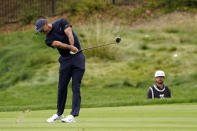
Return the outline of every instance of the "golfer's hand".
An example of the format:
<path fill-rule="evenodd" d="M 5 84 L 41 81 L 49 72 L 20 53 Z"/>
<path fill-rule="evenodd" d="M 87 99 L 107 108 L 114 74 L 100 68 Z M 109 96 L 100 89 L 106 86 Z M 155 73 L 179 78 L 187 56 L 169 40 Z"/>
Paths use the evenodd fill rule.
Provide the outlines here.
<path fill-rule="evenodd" d="M 71 45 L 70 46 L 70 50 L 75 53 L 77 53 L 79 51 L 75 46 Z"/>

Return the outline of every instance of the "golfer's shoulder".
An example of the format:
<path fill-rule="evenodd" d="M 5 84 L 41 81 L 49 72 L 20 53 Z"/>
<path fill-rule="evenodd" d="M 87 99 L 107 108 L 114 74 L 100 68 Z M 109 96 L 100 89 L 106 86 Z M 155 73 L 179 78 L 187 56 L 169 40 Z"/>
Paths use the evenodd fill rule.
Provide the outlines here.
<path fill-rule="evenodd" d="M 70 23 L 66 20 L 68 19 L 62 18 L 60 18 L 53 23 Z"/>
<path fill-rule="evenodd" d="M 61 19 L 57 19 L 54 23 L 53 21 L 53 25 L 55 25 L 61 23 L 62 23 L 63 19 L 64 18 L 59 18 Z"/>
<path fill-rule="evenodd" d="M 53 24 L 54 27 L 58 27 L 59 29 L 59 26 L 65 26 L 66 25 L 71 26 L 69 22 L 64 18 L 59 18 L 61 19 L 56 20 Z"/>

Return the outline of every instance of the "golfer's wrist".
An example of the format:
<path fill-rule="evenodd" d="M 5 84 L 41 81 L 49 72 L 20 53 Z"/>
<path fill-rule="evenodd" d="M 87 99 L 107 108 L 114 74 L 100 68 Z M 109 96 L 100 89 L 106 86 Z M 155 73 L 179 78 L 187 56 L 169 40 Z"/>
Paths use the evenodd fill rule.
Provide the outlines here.
<path fill-rule="evenodd" d="M 68 45 L 68 49 L 71 50 L 73 49 L 74 45 Z"/>
<path fill-rule="evenodd" d="M 71 50 L 72 49 L 71 45 L 67 45 L 67 49 Z"/>

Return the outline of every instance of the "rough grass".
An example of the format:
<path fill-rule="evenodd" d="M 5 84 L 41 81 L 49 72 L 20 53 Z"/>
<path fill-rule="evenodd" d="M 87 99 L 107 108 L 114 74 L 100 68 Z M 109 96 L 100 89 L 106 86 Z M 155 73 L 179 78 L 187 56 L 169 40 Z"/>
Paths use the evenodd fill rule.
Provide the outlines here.
<path fill-rule="evenodd" d="M 84 52 L 86 56 L 86 70 L 82 84 L 82 107 L 105 106 L 134 105 L 139 104 L 171 103 L 190 102 L 197 102 L 196 96 L 197 85 L 196 81 L 197 75 L 196 65 L 197 67 L 197 51 L 196 40 L 197 28 L 195 23 L 197 22 L 197 15 L 193 13 L 191 18 L 191 14 L 179 13 L 173 13 L 148 22 L 139 24 L 131 27 L 125 25 L 120 26 L 112 22 L 103 23 L 97 19 L 92 24 L 76 27 L 74 28 L 79 36 L 83 48 L 103 43 L 113 42 L 116 36 L 122 37 L 122 43 L 119 45 L 112 45 L 108 47 L 90 51 Z M 57 62 L 58 54 L 56 50 L 48 48 L 44 43 L 44 36 L 36 36 L 33 31 L 26 31 L 7 34 L 1 34 L 0 37 L 0 88 L 0 110 L 40 109 L 52 109 L 56 108 L 56 101 L 59 63 Z M 162 69 L 167 74 L 165 84 L 169 86 L 172 91 L 173 99 L 162 101 L 150 101 L 146 100 L 146 94 L 149 86 L 154 83 L 153 74 L 157 69 Z M 71 90 L 69 90 L 68 104 L 67 108 L 69 108 L 71 103 Z M 174 53 L 179 56 L 174 58 Z"/>
<path fill-rule="evenodd" d="M 197 104 L 174 104 L 170 105 L 163 105 L 141 106 L 115 107 L 105 108 L 81 108 L 80 116 L 76 118 L 76 123 L 63 123 L 59 122 L 55 123 L 46 123 L 45 120 L 57 111 L 53 110 L 37 111 L 26 110 L 21 112 L 0 112 L 0 131 L 14 131 L 18 130 L 23 131 L 31 131 L 35 130 L 44 131 L 50 131 L 54 130 L 59 131 L 61 130 L 76 131 L 123 131 L 121 130 L 128 131 L 157 131 L 155 130 L 164 131 L 193 131 L 197 130 Z M 69 114 L 70 110 L 65 110 L 65 115 Z"/>

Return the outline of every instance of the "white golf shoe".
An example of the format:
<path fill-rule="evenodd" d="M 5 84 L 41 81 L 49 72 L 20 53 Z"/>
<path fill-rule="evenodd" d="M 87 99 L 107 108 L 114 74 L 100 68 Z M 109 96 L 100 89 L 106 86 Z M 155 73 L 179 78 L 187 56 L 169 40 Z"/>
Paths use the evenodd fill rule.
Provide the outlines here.
<path fill-rule="evenodd" d="M 54 115 L 46 120 L 47 122 L 51 123 L 55 122 L 64 118 L 63 115 L 57 116 L 59 115 L 55 114 Z"/>
<path fill-rule="evenodd" d="M 75 121 L 75 119 L 73 115 L 69 115 L 65 118 L 60 120 L 63 122 L 68 123 L 76 122 Z"/>

